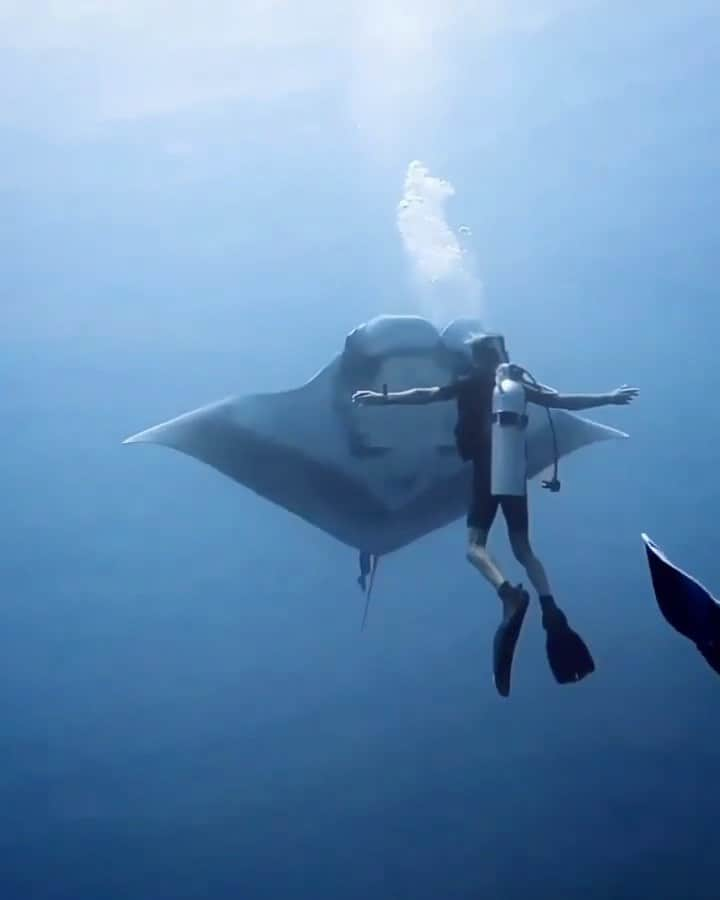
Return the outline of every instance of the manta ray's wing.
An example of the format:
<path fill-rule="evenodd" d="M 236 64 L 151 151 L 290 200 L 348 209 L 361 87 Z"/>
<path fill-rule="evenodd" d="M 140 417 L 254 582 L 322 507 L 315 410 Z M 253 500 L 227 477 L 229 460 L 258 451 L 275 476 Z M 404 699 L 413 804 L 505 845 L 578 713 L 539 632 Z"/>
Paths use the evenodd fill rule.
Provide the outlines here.
<path fill-rule="evenodd" d="M 333 411 L 332 380 L 338 364 L 336 360 L 303 387 L 290 391 L 230 398 L 187 413 L 127 438 L 125 443 L 155 443 L 183 452 L 209 465 L 268 500 L 297 515 L 341 541 L 354 547 L 365 547 L 365 537 L 372 522 L 380 523 L 385 513 L 384 505 L 344 463 L 348 457 L 346 432 L 342 421 Z"/>
<path fill-rule="evenodd" d="M 530 405 L 528 409 L 529 419 L 527 439 L 528 475 L 533 478 L 549 471 L 554 459 L 556 442 L 558 459 L 569 455 L 582 448 L 591 444 L 610 440 L 627 439 L 628 435 L 619 430 L 570 413 L 563 410 L 550 410 L 553 426 L 551 429 L 546 409 L 535 405 Z"/>
<path fill-rule="evenodd" d="M 185 414 L 128 438 L 127 443 L 156 443 L 171 447 L 205 462 L 255 492 L 352 547 L 376 555 L 387 554 L 464 515 L 470 486 L 470 467 L 460 460 L 454 448 L 455 405 L 451 402 L 412 407 L 354 407 L 351 401 L 352 392 L 359 389 L 400 390 L 413 386 L 449 383 L 457 373 L 463 340 L 472 332 L 480 331 L 479 323 L 464 320 L 439 333 L 431 323 L 418 317 L 389 316 L 375 320 L 349 334 L 344 350 L 306 384 L 291 391 L 231 398 Z M 621 435 L 613 429 L 565 414 L 554 413 L 560 457 L 585 445 Z M 528 438 L 528 455 L 531 478 L 552 463 L 553 445 L 544 410 L 532 410 Z"/>

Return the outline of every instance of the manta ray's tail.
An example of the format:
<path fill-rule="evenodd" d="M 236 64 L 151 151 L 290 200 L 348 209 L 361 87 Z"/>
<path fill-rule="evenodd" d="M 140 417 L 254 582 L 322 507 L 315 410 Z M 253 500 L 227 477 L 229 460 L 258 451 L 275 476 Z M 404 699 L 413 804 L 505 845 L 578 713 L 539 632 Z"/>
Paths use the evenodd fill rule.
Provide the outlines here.
<path fill-rule="evenodd" d="M 358 582 L 365 595 L 365 607 L 361 626 L 361 630 L 364 630 L 366 624 L 375 577 L 379 559 L 378 555 L 360 552 L 360 575 L 358 578 Z M 367 579 L 369 575 L 369 582 Z"/>

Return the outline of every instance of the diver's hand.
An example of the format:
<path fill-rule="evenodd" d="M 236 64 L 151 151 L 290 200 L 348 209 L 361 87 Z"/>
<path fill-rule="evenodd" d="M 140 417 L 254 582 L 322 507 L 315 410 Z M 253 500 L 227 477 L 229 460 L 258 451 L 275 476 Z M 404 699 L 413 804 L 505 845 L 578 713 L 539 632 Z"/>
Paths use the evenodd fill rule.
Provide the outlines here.
<path fill-rule="evenodd" d="M 356 391 L 352 396 L 352 403 L 355 405 L 376 405 L 382 403 L 384 400 L 384 395 L 381 393 L 369 390 L 364 390 L 362 391 Z"/>
<path fill-rule="evenodd" d="M 609 395 L 609 402 L 614 405 L 628 405 L 639 393 L 638 389 L 623 385 L 623 386 L 613 391 Z"/>

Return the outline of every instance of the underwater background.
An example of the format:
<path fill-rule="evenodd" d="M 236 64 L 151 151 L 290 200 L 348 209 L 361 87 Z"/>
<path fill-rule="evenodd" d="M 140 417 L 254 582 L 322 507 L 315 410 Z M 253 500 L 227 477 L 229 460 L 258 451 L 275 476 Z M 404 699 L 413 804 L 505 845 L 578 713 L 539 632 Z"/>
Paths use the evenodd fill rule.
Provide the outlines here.
<path fill-rule="evenodd" d="M 255 4 L 240 17 L 233 5 L 63 3 L 1 12 L 0 295 L 1 518 L 0 898 L 91 900 L 483 898 L 716 898 L 720 863 L 716 842 L 720 683 L 698 653 L 660 619 L 639 534 L 646 530 L 678 563 L 720 592 L 717 550 L 720 226 L 719 14 L 714 3 L 355 4 Z M 598 671 L 579 685 L 557 687 L 547 667 L 537 605 L 533 605 L 520 640 L 509 701 L 495 695 L 489 654 L 500 605 L 465 561 L 462 520 L 381 561 L 367 630 L 363 631 L 356 553 L 199 463 L 163 448 L 122 446 L 123 437 L 234 392 L 279 390 L 303 383 L 341 349 L 347 331 L 381 312 L 452 317 L 465 286 L 422 285 L 399 233 L 396 209 L 411 160 L 455 186 L 445 208 L 454 233 L 463 224 L 473 262 L 471 295 L 488 327 L 504 331 L 511 354 L 545 382 L 567 391 L 604 391 L 629 382 L 642 390 L 632 408 L 597 410 L 592 417 L 630 432 L 631 440 L 590 447 L 561 462 L 562 491 L 556 496 L 531 488 L 532 535 L 563 609 L 593 650 Z M 517 580 L 501 520 L 490 545 Z"/>

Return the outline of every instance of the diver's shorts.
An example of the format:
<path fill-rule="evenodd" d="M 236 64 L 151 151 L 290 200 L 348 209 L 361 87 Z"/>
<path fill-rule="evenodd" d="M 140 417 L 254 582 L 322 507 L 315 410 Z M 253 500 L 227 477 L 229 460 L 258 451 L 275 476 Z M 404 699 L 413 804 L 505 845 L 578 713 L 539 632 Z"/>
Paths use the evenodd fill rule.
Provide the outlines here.
<path fill-rule="evenodd" d="M 471 500 L 467 516 L 467 527 L 489 532 L 497 513 L 498 507 L 501 507 L 509 532 L 527 533 L 529 524 L 527 495 L 519 496 L 510 495 L 500 496 L 492 496 L 491 491 L 490 463 L 489 459 L 473 459 L 473 474 Z"/>

